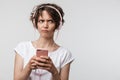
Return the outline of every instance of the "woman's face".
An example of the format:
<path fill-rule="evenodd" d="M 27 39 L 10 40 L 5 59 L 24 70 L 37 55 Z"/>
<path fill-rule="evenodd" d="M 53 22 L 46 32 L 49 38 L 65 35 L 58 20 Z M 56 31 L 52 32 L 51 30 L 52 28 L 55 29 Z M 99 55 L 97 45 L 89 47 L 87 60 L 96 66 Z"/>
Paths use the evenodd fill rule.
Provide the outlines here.
<path fill-rule="evenodd" d="M 54 33 L 55 29 L 55 23 L 52 18 L 48 13 L 47 11 L 43 11 L 42 14 L 42 16 L 39 16 L 38 19 L 37 28 L 38 26 L 38 32 L 40 33 L 41 37 L 49 38 L 53 38 Z"/>

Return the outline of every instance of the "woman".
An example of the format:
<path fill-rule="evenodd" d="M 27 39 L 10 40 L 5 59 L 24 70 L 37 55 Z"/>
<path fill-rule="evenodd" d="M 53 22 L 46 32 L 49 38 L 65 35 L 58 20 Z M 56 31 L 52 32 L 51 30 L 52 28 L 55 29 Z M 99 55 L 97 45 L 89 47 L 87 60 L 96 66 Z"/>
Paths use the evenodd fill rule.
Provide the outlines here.
<path fill-rule="evenodd" d="M 38 31 L 40 35 L 38 39 L 33 41 L 28 41 L 19 43 L 14 49 L 16 54 L 15 57 L 14 74 L 14 80 L 68 80 L 69 76 L 70 65 L 71 63 L 74 59 L 72 55 L 69 50 L 61 46 L 56 43 L 55 44 L 54 37 L 54 32 L 59 29 L 64 22 L 63 15 L 64 17 L 64 13 L 62 9 L 62 8 L 55 4 L 47 3 L 45 4 L 41 4 L 36 7 L 35 10 L 32 11 L 31 16 L 31 20 L 34 26 Z M 36 56 L 37 50 L 37 49 L 46 50 L 48 51 L 48 56 Z"/>

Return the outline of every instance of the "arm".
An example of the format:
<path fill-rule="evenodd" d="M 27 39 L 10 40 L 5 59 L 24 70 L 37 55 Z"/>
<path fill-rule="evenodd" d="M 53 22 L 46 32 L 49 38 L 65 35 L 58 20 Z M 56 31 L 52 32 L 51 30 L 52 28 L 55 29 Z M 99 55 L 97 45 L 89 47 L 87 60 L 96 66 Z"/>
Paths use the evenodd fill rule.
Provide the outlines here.
<path fill-rule="evenodd" d="M 53 80 L 69 80 L 69 73 L 70 67 L 70 63 L 66 64 L 61 70 L 59 75 L 58 72 L 55 74 L 53 74 Z"/>
<path fill-rule="evenodd" d="M 30 64 L 29 62 L 23 70 L 23 62 L 24 64 L 23 59 L 17 52 L 15 56 L 14 70 L 14 80 L 27 80 L 27 79 L 31 72 Z"/>

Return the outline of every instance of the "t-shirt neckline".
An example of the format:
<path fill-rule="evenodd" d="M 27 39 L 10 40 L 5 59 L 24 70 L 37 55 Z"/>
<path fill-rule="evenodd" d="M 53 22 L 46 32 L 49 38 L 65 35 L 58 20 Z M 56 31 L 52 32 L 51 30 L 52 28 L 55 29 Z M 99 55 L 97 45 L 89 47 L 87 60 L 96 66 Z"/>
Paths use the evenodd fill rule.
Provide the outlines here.
<path fill-rule="evenodd" d="M 60 48 L 63 48 L 60 46 L 55 50 L 48 53 L 53 53 L 59 51 Z M 29 42 L 31 46 L 34 50 L 37 50 L 37 48 L 34 47 L 32 43 L 32 41 Z M 38 48 L 38 49 L 42 49 L 43 48 Z"/>

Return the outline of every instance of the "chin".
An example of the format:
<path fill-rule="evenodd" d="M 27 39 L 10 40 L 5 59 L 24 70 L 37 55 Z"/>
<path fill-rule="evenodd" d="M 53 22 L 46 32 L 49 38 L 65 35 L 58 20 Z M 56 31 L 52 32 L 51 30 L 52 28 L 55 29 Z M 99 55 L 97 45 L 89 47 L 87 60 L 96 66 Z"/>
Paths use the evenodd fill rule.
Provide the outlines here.
<path fill-rule="evenodd" d="M 51 38 L 53 37 L 49 34 L 42 34 L 41 37 L 46 38 Z"/>

